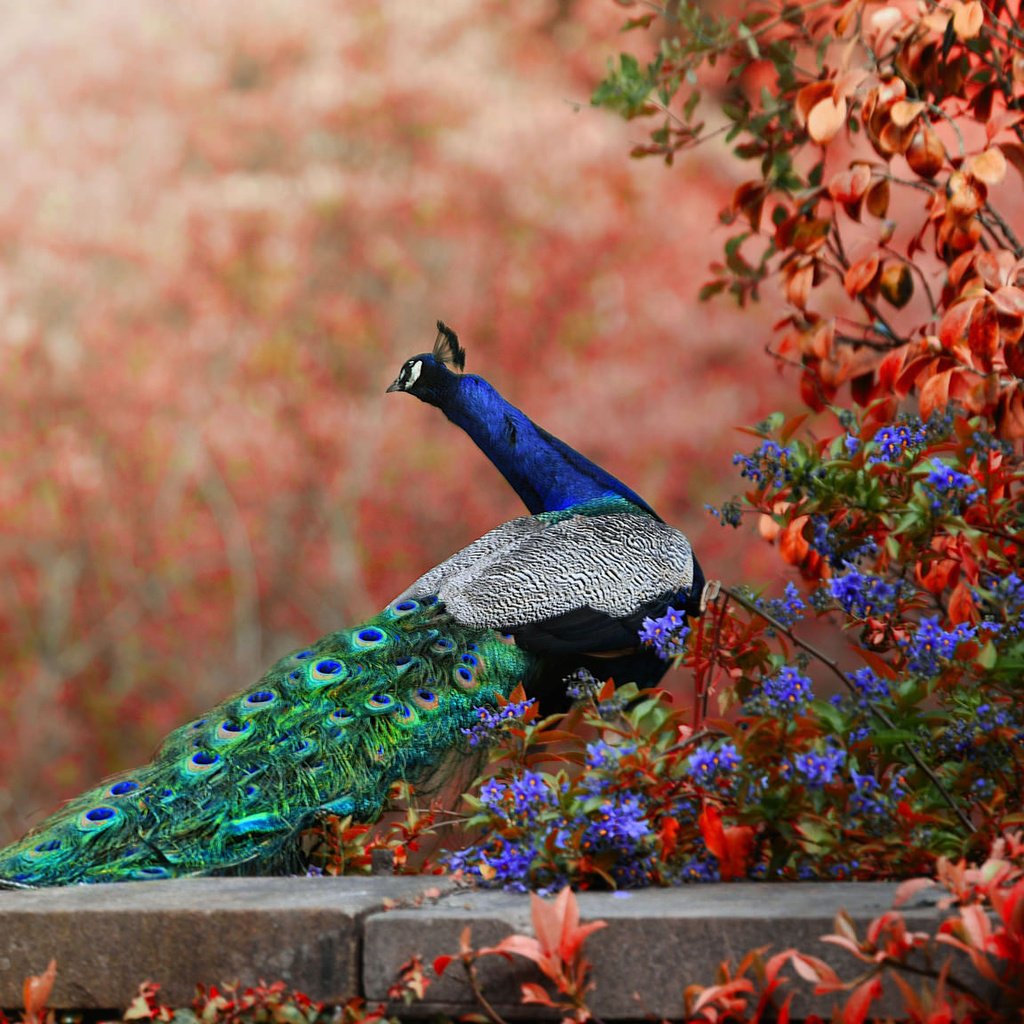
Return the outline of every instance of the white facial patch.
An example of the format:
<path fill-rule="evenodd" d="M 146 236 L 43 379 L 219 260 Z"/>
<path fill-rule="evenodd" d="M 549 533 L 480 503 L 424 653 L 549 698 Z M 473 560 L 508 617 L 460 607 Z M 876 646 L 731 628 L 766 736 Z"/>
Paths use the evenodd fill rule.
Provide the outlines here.
<path fill-rule="evenodd" d="M 406 390 L 411 389 L 419 377 L 422 369 L 422 360 L 415 360 L 409 368 L 408 377 L 404 386 Z"/>

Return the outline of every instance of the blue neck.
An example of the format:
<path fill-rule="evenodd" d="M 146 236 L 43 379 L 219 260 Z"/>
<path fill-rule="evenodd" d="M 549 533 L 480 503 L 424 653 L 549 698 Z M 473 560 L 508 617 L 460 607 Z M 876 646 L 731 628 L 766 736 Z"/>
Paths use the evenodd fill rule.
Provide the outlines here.
<path fill-rule="evenodd" d="M 510 404 L 484 379 L 473 375 L 452 376 L 450 385 L 436 403 L 449 419 L 464 430 L 499 470 L 533 514 L 567 509 L 582 503 L 604 498 L 622 497 L 657 518 L 656 513 L 643 499 L 617 479 L 535 424 L 518 409 Z"/>

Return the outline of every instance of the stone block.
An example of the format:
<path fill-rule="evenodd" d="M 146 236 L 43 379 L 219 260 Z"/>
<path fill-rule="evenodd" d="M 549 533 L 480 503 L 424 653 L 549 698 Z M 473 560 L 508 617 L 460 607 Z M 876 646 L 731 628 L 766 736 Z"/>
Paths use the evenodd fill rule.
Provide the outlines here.
<path fill-rule="evenodd" d="M 682 1017 L 684 989 L 691 984 L 713 985 L 719 961 L 730 957 L 735 963 L 751 949 L 769 946 L 774 953 L 792 946 L 825 960 L 847 977 L 855 975 L 858 963 L 847 953 L 818 939 L 831 931 L 835 914 L 842 907 L 850 913 L 861 935 L 868 921 L 892 907 L 895 883 L 807 883 L 785 884 L 761 883 L 703 884 L 668 890 L 649 889 L 620 894 L 583 893 L 578 896 L 582 921 L 602 919 L 609 923 L 587 939 L 586 956 L 595 965 L 592 1010 L 604 1020 Z M 383 1000 L 401 965 L 416 953 L 429 965 L 436 955 L 458 952 L 460 931 L 470 924 L 475 948 L 493 945 L 512 932 L 531 933 L 529 897 L 493 892 L 456 892 L 429 906 L 372 915 L 366 919 L 363 958 L 364 991 L 370 1001 Z M 489 957 L 480 962 L 480 975 L 486 994 L 506 1017 L 537 1018 L 536 1008 L 518 1006 L 520 982 L 540 980 L 533 966 L 521 958 Z M 466 1013 L 472 1001 L 458 964 L 428 990 L 428 1002 L 402 1011 L 403 1017 L 428 1016 L 435 1012 Z M 905 910 L 910 928 L 934 926 L 938 913 L 934 907 L 922 906 Z M 793 1005 L 797 1017 L 810 1008 L 809 1002 L 798 998 Z M 895 1012 L 901 1004 L 887 1001 L 884 1012 Z"/>
<path fill-rule="evenodd" d="M 259 878 L 210 878 L 90 885 L 28 891 L 0 892 L 0 1007 L 21 1006 L 23 977 L 42 972 L 51 958 L 57 959 L 58 973 L 51 1004 L 55 1008 L 125 1009 L 144 979 L 160 983 L 162 1000 L 176 1006 L 190 1005 L 197 981 L 208 985 L 239 980 L 243 985 L 280 980 L 318 1000 L 341 1000 L 359 992 L 360 951 L 363 919 L 392 901 L 414 903 L 428 890 L 447 890 L 451 883 L 431 877 Z"/>

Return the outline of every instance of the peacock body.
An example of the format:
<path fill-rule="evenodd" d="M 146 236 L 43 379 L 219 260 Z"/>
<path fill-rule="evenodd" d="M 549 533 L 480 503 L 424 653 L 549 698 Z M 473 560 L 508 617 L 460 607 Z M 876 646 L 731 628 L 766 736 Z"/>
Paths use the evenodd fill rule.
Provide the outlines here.
<path fill-rule="evenodd" d="M 278 662 L 253 686 L 171 733 L 148 766 L 118 775 L 67 803 L 25 837 L 0 852 L 0 884 L 35 886 L 216 874 L 285 872 L 298 866 L 297 835 L 327 813 L 371 822 L 381 813 L 393 781 L 422 782 L 465 743 L 465 731 L 521 682 L 547 711 L 565 706 L 565 677 L 582 666 L 602 678 L 653 684 L 665 671 L 664 663 L 637 645 L 643 617 L 662 614 L 671 604 L 696 614 L 704 580 L 684 535 L 665 524 L 639 496 L 509 405 L 484 379 L 460 374 L 465 356 L 454 334 L 442 324 L 434 352 L 409 359 L 388 391 L 406 391 L 439 408 L 473 438 L 524 500 L 531 514 L 502 524 L 424 575 L 367 624 L 329 634 Z"/>

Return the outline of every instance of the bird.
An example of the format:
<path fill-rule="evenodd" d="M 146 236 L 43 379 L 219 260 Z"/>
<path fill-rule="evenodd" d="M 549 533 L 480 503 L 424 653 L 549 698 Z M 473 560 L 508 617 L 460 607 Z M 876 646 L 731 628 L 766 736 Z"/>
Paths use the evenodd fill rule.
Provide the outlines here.
<path fill-rule="evenodd" d="M 483 714 L 508 700 L 519 685 L 547 711 L 567 706 L 566 677 L 582 669 L 604 679 L 655 685 L 667 665 L 638 641 L 642 621 L 674 607 L 699 615 L 704 578 L 686 536 L 666 523 L 639 495 L 565 443 L 538 426 L 481 377 L 464 373 L 465 353 L 456 333 L 440 320 L 433 350 L 408 359 L 386 392 L 403 392 L 439 409 L 474 441 L 525 503 L 528 514 L 503 523 L 422 575 L 374 617 L 358 625 L 333 632 L 277 661 L 256 683 L 171 733 L 148 765 L 116 775 L 75 798 L 0 853 L 0 888 L 24 888 L 210 875 L 281 874 L 302 869 L 299 835 L 328 814 L 371 823 L 383 813 L 392 784 L 402 780 L 418 785 L 435 776 L 448 759 L 468 753 L 468 736 Z"/>

